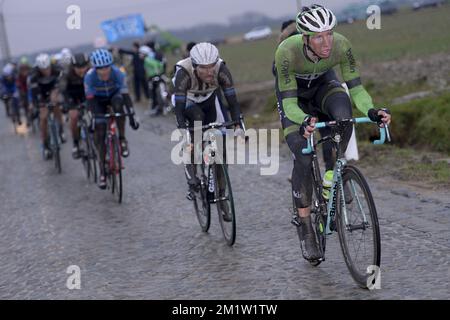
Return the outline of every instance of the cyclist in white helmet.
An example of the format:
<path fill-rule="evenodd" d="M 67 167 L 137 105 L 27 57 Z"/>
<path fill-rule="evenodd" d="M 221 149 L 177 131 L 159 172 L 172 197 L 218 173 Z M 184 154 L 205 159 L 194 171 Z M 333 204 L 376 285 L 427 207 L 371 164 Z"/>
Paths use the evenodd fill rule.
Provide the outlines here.
<path fill-rule="evenodd" d="M 60 125 L 60 136 L 63 144 L 66 140 L 63 129 L 63 121 L 61 109 L 62 99 L 59 89 L 59 81 L 62 74 L 61 68 L 57 65 L 51 63 L 51 59 L 49 55 L 45 53 L 37 55 L 36 61 L 36 65 L 31 72 L 29 79 L 30 101 L 32 105 L 31 109 L 35 108 L 39 108 L 40 122 L 41 136 L 44 155 L 44 159 L 49 159 L 52 155 L 49 146 L 49 137 L 47 131 L 47 121 L 48 111 L 47 107 L 50 102 L 55 106 L 54 111 L 56 118 Z"/>
<path fill-rule="evenodd" d="M 204 124 L 229 121 L 230 117 L 222 102 L 221 89 L 223 93 L 230 109 L 231 119 L 235 121 L 239 121 L 241 117 L 241 113 L 234 86 L 233 80 L 230 72 L 224 61 L 220 58 L 218 49 L 213 45 L 209 43 L 199 43 L 192 48 L 190 52 L 190 57 L 180 61 L 176 65 L 176 71 L 174 79 L 174 83 L 175 111 L 178 128 L 185 129 L 194 125 L 194 121 L 200 121 Z M 188 164 L 185 171 L 189 187 L 188 198 L 192 199 L 192 189 L 198 184 L 198 180 L 195 175 L 195 165 Z M 239 124 L 235 128 L 240 128 Z"/>
<path fill-rule="evenodd" d="M 71 63 L 72 55 L 71 50 L 67 48 L 63 48 L 60 53 L 61 57 L 60 61 L 62 69 L 63 68 L 67 68 L 69 67 Z"/>
<path fill-rule="evenodd" d="M 275 54 L 276 80 L 276 90 L 279 113 L 286 141 L 294 156 L 294 167 L 292 175 L 292 193 L 299 216 L 292 222 L 296 225 L 300 240 L 303 257 L 308 260 L 313 261 L 320 258 L 310 216 L 310 208 L 312 195 L 311 156 L 302 154 L 301 150 L 306 147 L 307 139 L 314 130 L 317 118 L 321 121 L 348 119 L 352 117 L 352 102 L 332 69 L 336 66 L 340 66 L 342 76 L 347 85 L 352 99 L 358 109 L 364 114 L 370 117 L 379 115 L 385 123 L 390 123 L 390 115 L 387 109 L 375 109 L 370 96 L 361 84 L 361 80 L 350 42 L 342 35 L 334 31 L 337 21 L 335 15 L 328 9 L 319 5 L 305 6 L 296 18 L 297 29 L 300 34 L 289 37 L 280 44 Z M 343 149 L 345 150 L 352 133 L 351 126 L 343 136 Z"/>
<path fill-rule="evenodd" d="M 142 46 L 139 50 L 140 55 L 144 58 L 144 66 L 146 78 L 150 92 L 152 100 L 152 104 L 150 110 L 150 116 L 154 117 L 160 114 L 163 114 L 165 103 L 165 97 L 161 93 L 158 97 L 158 90 L 166 92 L 166 84 L 162 76 L 164 73 L 164 63 L 157 59 L 154 51 L 148 46 Z"/>

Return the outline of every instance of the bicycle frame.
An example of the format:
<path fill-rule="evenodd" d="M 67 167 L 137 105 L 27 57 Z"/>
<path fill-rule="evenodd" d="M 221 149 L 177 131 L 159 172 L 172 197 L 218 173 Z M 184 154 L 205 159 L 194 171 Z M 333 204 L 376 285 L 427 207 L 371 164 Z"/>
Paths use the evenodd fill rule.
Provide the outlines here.
<path fill-rule="evenodd" d="M 350 226 L 347 215 L 346 205 L 344 197 L 344 193 L 342 171 L 347 163 L 346 159 L 342 157 L 342 153 L 340 149 L 341 137 L 339 133 L 335 133 L 333 139 L 337 144 L 337 159 L 334 168 L 332 186 L 330 190 L 330 195 L 332 195 L 327 205 L 327 219 L 325 231 L 326 236 L 332 234 L 332 230 L 330 228 L 332 221 L 334 225 L 336 218 L 336 212 L 339 204 L 337 203 L 338 195 L 339 194 L 340 203 L 345 224 L 348 229 Z M 308 147 L 302 150 L 302 154 L 313 154 L 313 161 L 317 161 L 317 158 L 315 150 L 317 145 L 329 139 L 330 138 L 322 138 L 318 143 L 314 144 L 314 134 L 313 132 L 308 140 Z M 356 189 L 353 183 L 351 187 L 356 197 L 356 201 L 361 213 L 362 213 L 364 225 L 351 227 L 352 230 L 363 228 L 368 224 L 367 218 L 365 214 L 358 196 L 355 191 Z M 379 145 L 384 143 L 387 137 L 388 141 L 390 141 L 390 136 L 388 127 L 386 124 L 385 127 L 380 129 L 380 139 L 375 141 L 374 144 Z M 366 117 L 343 120 L 349 123 L 372 123 L 373 121 Z M 322 128 L 327 126 L 334 127 L 338 122 L 334 121 L 316 123 L 316 128 Z M 320 170 L 317 177 L 320 181 Z M 323 188 L 320 186 L 319 191 Z"/>
<path fill-rule="evenodd" d="M 209 194 L 214 194 L 214 198 L 208 201 L 213 204 L 226 200 L 226 198 L 216 198 L 215 189 L 215 183 L 218 183 L 215 180 L 215 171 L 216 167 L 215 157 L 218 149 L 217 145 L 216 134 L 210 131 L 207 132 L 208 136 L 207 140 L 209 143 L 207 149 L 202 141 L 202 160 L 205 164 L 205 169 L 206 167 L 208 173 L 207 180 L 208 185 L 207 190 Z M 223 123 L 211 123 L 195 129 L 199 129 L 203 130 L 214 129 L 219 130 L 223 136 L 223 131 L 222 129 L 228 126 L 233 125 L 239 124 L 243 126 L 243 121 L 230 121 Z M 187 140 L 192 142 L 191 137 L 190 130 L 186 130 L 187 136 Z M 207 153 L 204 153 L 204 150 L 207 150 Z"/>

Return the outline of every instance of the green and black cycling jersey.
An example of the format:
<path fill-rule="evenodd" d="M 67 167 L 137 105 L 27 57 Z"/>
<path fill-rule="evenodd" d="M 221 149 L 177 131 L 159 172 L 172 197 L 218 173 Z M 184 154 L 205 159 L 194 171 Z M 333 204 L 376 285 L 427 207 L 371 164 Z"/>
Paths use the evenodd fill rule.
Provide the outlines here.
<path fill-rule="evenodd" d="M 334 37 L 332 49 L 329 57 L 325 59 L 320 59 L 316 62 L 312 61 L 306 54 L 306 47 L 304 43 L 302 35 L 295 35 L 288 38 L 281 43 L 278 48 L 275 55 L 275 61 L 277 80 L 277 86 L 279 97 L 280 108 L 283 113 L 282 117 L 286 117 L 291 123 L 299 125 L 303 122 L 306 114 L 299 103 L 299 97 L 301 97 L 303 92 L 315 87 L 322 83 L 328 72 L 338 65 L 340 66 L 342 76 L 348 87 L 352 99 L 357 108 L 366 115 L 369 109 L 373 108 L 372 99 L 362 85 L 359 73 L 349 40 L 339 33 L 334 32 Z"/>

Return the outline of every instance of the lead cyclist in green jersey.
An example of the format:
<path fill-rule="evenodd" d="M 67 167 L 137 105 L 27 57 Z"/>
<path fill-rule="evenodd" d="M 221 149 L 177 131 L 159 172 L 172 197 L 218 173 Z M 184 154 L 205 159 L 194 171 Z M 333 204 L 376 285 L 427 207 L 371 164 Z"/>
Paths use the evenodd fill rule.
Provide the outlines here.
<path fill-rule="evenodd" d="M 333 70 L 334 67 L 339 65 L 343 78 L 347 85 L 352 99 L 358 109 L 375 121 L 381 115 L 383 123 L 389 123 L 391 118 L 388 109 L 375 109 L 370 96 L 361 84 L 360 76 L 352 50 L 350 42 L 342 35 L 333 31 L 336 24 L 336 17 L 331 11 L 318 4 L 310 7 L 304 7 L 298 15 L 296 20 L 297 28 L 300 34 L 289 37 L 279 45 L 275 55 L 276 79 L 276 91 L 278 103 L 278 109 L 286 141 L 294 157 L 294 166 L 292 176 L 292 192 L 300 223 L 298 229 L 303 257 L 311 261 L 316 260 L 320 256 L 315 239 L 310 216 L 310 208 L 312 195 L 311 156 L 302 154 L 301 150 L 306 147 L 308 138 L 314 130 L 317 117 L 321 117 L 322 121 L 347 119 L 352 117 L 352 107 L 350 99 Z M 345 150 L 352 133 L 350 128 L 343 134 L 341 146 Z"/>

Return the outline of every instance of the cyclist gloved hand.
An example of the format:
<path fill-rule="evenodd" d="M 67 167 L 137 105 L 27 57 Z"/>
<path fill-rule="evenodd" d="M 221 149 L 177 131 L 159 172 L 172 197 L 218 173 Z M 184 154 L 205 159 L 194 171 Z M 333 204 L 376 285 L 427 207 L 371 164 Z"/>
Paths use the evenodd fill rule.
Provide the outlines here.
<path fill-rule="evenodd" d="M 389 124 L 390 124 L 391 119 L 391 115 L 390 110 L 386 108 L 376 109 L 373 108 L 368 111 L 368 116 L 372 121 L 376 122 L 381 125 L 382 128 L 384 123 Z"/>
<path fill-rule="evenodd" d="M 234 132 L 234 136 L 237 137 L 239 137 L 241 139 L 245 139 L 245 132 L 242 128 L 238 127 L 237 127 Z"/>
<path fill-rule="evenodd" d="M 315 129 L 315 124 L 317 120 L 315 117 L 307 116 L 306 116 L 299 129 L 299 131 L 300 135 L 307 139 L 308 139 Z"/>

